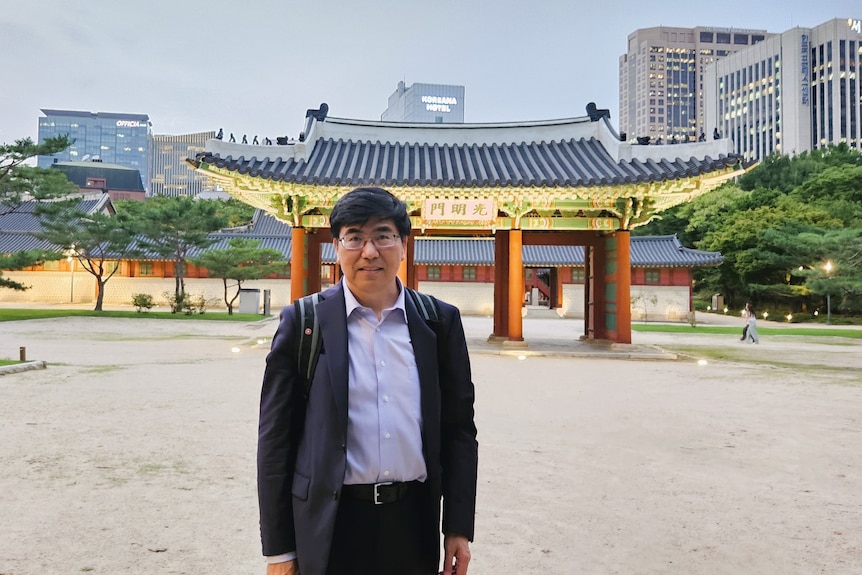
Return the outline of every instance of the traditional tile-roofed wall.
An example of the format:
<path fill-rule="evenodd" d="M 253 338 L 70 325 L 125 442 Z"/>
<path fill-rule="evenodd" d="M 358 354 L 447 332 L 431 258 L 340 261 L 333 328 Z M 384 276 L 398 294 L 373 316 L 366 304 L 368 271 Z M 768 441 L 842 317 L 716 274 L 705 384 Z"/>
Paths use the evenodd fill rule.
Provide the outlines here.
<path fill-rule="evenodd" d="M 684 247 L 674 235 L 660 236 L 631 237 L 631 262 L 633 267 L 698 267 L 719 265 L 723 260 L 721 253 L 701 251 Z M 415 241 L 415 263 L 421 265 L 494 265 L 494 240 L 490 238 L 420 238 Z M 280 251 L 287 262 L 291 256 L 291 226 L 258 209 L 251 225 L 210 234 L 215 243 L 207 249 L 226 249 L 230 239 L 239 237 L 260 240 L 260 246 Z M 33 214 L 34 202 L 27 202 L 14 211 L 0 215 L 0 254 L 33 249 L 55 249 L 57 248 L 30 235 L 39 230 L 38 220 Z M 525 266 L 583 266 L 584 251 L 582 246 L 540 246 L 528 245 L 523 247 L 523 261 Z M 106 197 L 82 200 L 80 207 L 90 213 L 103 209 L 107 201 Z M 330 241 L 321 244 L 321 259 L 323 263 L 335 263 L 335 252 Z M 154 252 L 140 257 L 140 259 L 163 259 Z M 189 257 L 199 257 L 204 250 L 190 251 Z"/>
<path fill-rule="evenodd" d="M 57 250 L 56 246 L 45 241 L 37 239 L 31 235 L 42 230 L 39 219 L 34 212 L 38 201 L 28 201 L 14 207 L 0 208 L 0 253 L 9 253 L 36 249 Z M 85 213 L 94 213 L 106 210 L 113 210 L 108 196 L 104 194 L 83 196 L 77 207 Z"/>
<path fill-rule="evenodd" d="M 699 267 L 720 265 L 723 259 L 720 253 L 696 250 L 684 247 L 675 235 L 631 237 L 631 262 L 633 267 Z M 416 238 L 414 262 L 420 265 L 494 265 L 494 240 L 490 238 L 420 238 Z M 228 239 L 235 237 L 245 237 L 262 240 L 262 246 L 281 250 L 286 260 L 291 258 L 291 227 L 270 215 L 258 210 L 255 215 L 255 225 L 236 232 L 213 234 L 221 243 L 209 249 L 221 249 L 227 246 Z M 526 266 L 577 266 L 584 264 L 584 250 L 582 246 L 540 246 L 528 245 L 523 247 L 523 261 Z M 321 244 L 321 259 L 323 263 L 335 263 L 335 250 L 329 241 Z"/>

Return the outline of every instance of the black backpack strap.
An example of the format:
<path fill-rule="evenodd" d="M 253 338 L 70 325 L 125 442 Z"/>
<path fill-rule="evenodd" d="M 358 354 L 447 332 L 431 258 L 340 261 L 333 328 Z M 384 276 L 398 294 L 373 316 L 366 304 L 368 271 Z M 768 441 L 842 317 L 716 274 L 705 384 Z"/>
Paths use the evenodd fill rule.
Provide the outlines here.
<path fill-rule="evenodd" d="M 441 321 L 438 302 L 434 297 L 417 291 L 410 288 L 406 288 L 407 292 L 420 312 L 426 322 L 437 322 Z"/>
<path fill-rule="evenodd" d="M 305 397 L 307 398 L 310 390 L 311 384 L 322 344 L 321 334 L 319 332 L 319 325 L 316 313 L 316 306 L 319 300 L 319 294 L 315 293 L 298 299 L 294 301 L 295 313 L 295 335 L 297 359 L 297 369 L 305 384 Z"/>

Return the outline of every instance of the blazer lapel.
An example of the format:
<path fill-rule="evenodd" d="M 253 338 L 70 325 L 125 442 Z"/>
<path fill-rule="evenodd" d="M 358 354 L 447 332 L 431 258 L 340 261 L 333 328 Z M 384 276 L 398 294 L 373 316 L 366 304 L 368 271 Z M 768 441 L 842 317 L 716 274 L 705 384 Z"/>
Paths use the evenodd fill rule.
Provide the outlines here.
<path fill-rule="evenodd" d="M 439 426 L 439 415 L 440 395 L 438 382 L 437 343 L 436 335 L 423 318 L 409 295 L 405 293 L 405 304 L 407 312 L 408 327 L 410 335 L 418 370 L 421 390 L 421 407 L 423 422 L 423 435 L 428 434 L 429 437 L 436 437 Z"/>
<path fill-rule="evenodd" d="M 323 347 L 326 359 L 325 366 L 329 373 L 329 381 L 342 427 L 342 431 L 346 435 L 348 408 L 348 383 L 349 379 L 348 342 L 344 295 L 342 284 L 340 283 L 322 293 L 316 311 L 323 340 Z"/>

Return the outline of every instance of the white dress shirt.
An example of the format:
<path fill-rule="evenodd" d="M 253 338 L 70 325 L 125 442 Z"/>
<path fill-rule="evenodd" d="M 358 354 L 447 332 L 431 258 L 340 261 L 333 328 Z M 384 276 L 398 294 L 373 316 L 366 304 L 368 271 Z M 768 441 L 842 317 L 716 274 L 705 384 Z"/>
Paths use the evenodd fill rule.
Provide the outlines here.
<path fill-rule="evenodd" d="M 398 482 L 417 480 L 424 481 L 427 475 L 422 450 L 421 425 L 421 402 L 418 370 L 407 324 L 404 287 L 399 283 L 399 296 L 394 306 L 383 310 L 379 322 L 374 311 L 360 304 L 344 282 L 348 335 L 349 378 L 348 403 L 347 466 L 344 484 L 364 484 L 393 481 Z"/>

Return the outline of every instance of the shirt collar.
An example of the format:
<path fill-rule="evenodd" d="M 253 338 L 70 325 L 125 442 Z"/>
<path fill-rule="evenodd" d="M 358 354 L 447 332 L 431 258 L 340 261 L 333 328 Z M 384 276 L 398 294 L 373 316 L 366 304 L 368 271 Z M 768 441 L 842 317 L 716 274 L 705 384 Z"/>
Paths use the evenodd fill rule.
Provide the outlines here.
<path fill-rule="evenodd" d="M 346 315 L 349 318 L 355 309 L 365 307 L 359 302 L 351 291 L 346 281 L 342 278 L 341 282 L 344 290 Z M 406 323 L 407 317 L 405 302 L 405 290 L 400 279 L 396 276 L 396 282 L 398 286 L 399 293 L 394 305 L 383 310 L 384 313 L 394 309 L 398 309 L 402 311 Z"/>

